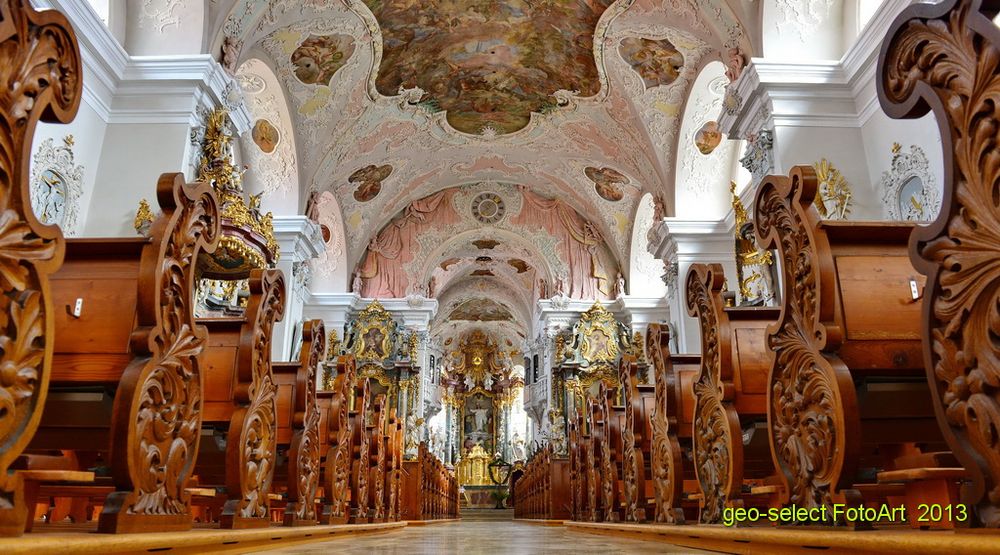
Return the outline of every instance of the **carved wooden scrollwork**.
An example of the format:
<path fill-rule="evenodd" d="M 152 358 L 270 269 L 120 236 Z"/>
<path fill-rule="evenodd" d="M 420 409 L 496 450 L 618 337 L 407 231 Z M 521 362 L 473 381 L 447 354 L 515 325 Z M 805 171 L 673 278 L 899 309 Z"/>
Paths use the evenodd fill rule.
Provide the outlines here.
<path fill-rule="evenodd" d="M 354 406 L 351 412 L 352 426 L 351 505 L 350 522 L 367 522 L 369 517 L 369 459 L 370 439 L 365 426 L 365 420 L 370 396 L 369 383 L 367 378 L 356 383 L 353 393 L 354 397 Z"/>
<path fill-rule="evenodd" d="M 642 437 L 638 429 L 642 424 L 642 402 L 637 386 L 638 379 L 635 358 L 630 355 L 622 356 L 619 366 L 619 379 L 624 390 L 625 404 L 625 428 L 622 432 L 623 442 L 623 470 L 622 474 L 624 511 L 625 521 L 642 522 L 646 519 L 644 501 L 641 496 L 645 489 L 644 455 L 641 448 Z"/>
<path fill-rule="evenodd" d="M 0 98 L 0 218 L 0 329 L 0 455 L 0 535 L 19 535 L 23 530 L 26 513 L 20 476 L 7 470 L 35 434 L 44 405 L 50 376 L 53 325 L 48 276 L 61 266 L 65 247 L 59 228 L 41 225 L 34 216 L 29 198 L 28 161 L 37 121 L 69 123 L 77 113 L 82 91 L 80 54 L 74 31 L 62 14 L 54 11 L 36 12 L 27 0 L 6 0 L 0 3 L 0 78 L 4 88 Z"/>
<path fill-rule="evenodd" d="M 669 347 L 670 337 L 667 325 L 650 324 L 647 330 L 646 355 L 654 373 L 655 387 L 655 407 L 651 419 L 652 433 L 651 466 L 655 500 L 655 522 L 684 523 L 683 510 L 679 507 L 683 490 L 683 461 L 681 449 L 677 436 L 677 412 L 679 400 L 679 384 L 671 363 Z"/>
<path fill-rule="evenodd" d="M 271 365 L 271 341 L 274 323 L 281 320 L 284 312 L 285 286 L 283 274 L 277 270 L 253 270 L 250 275 L 249 284 L 251 294 L 245 312 L 240 338 L 251 338 L 252 346 L 241 345 L 236 365 L 239 387 L 234 390 L 234 402 L 239 405 L 231 417 L 226 452 L 226 461 L 231 471 L 227 473 L 227 490 L 229 498 L 225 504 L 220 520 L 223 528 L 263 527 L 269 524 L 269 499 L 275 466 L 277 441 L 276 406 L 277 386 L 274 381 Z"/>
<path fill-rule="evenodd" d="M 758 243 L 765 249 L 777 248 L 783 275 L 782 311 L 777 322 L 767 328 L 771 360 L 768 419 L 772 456 L 786 490 L 785 500 L 804 507 L 830 505 L 839 489 L 848 486 L 855 473 L 856 453 L 847 451 L 857 445 L 846 442 L 846 437 L 858 435 L 860 427 L 857 411 L 845 412 L 844 406 L 856 406 L 856 395 L 849 370 L 836 356 L 824 353 L 837 351 L 842 341 L 842 331 L 834 322 L 834 272 L 827 239 L 814 231 L 820 219 L 813 204 L 817 189 L 816 173 L 810 166 L 795 166 L 789 176 L 769 176 L 760 187 L 754 202 L 754 220 Z"/>
<path fill-rule="evenodd" d="M 338 524 L 347 522 L 349 508 L 348 499 L 350 491 L 350 480 L 352 449 L 352 422 L 350 416 L 349 407 L 356 381 L 356 365 L 353 355 L 343 355 L 337 358 L 337 373 L 333 389 L 335 393 L 329 415 L 327 432 L 331 441 L 326 460 L 324 488 L 327 498 L 324 519 L 328 524 Z"/>
<path fill-rule="evenodd" d="M 621 449 L 620 445 L 616 445 L 613 440 L 612 419 L 614 418 L 613 407 L 617 389 L 607 387 L 606 383 L 600 382 L 597 402 L 600 404 L 600 410 L 603 415 L 603 431 L 600 441 L 599 463 L 601 475 L 601 505 L 602 511 L 601 520 L 608 522 L 618 521 L 618 497 L 616 493 L 618 481 L 618 471 L 614 463 L 614 451 Z"/>
<path fill-rule="evenodd" d="M 589 427 L 589 434 L 585 435 L 582 442 L 585 450 L 584 462 L 587 479 L 587 505 L 586 520 L 593 522 L 599 521 L 600 509 L 598 505 L 598 494 L 599 458 L 597 453 L 601 448 L 601 437 L 604 425 L 604 418 L 597 400 L 585 400 L 584 409 L 587 413 L 586 417 Z"/>
<path fill-rule="evenodd" d="M 942 209 L 935 222 L 912 233 L 910 244 L 911 259 L 916 269 L 928 277 L 924 295 L 923 316 L 924 359 L 938 421 L 951 448 L 974 479 L 963 488 L 962 500 L 973 508 L 978 526 L 1000 528 L 1000 372 L 1000 347 L 996 341 L 1000 311 L 1000 212 L 997 202 L 997 182 L 1000 175 L 996 137 L 1000 122 L 997 112 L 997 96 L 1000 91 L 1000 31 L 991 20 L 999 8 L 992 2 L 948 0 L 939 4 L 909 6 L 895 21 L 882 48 L 879 64 L 878 92 L 883 109 L 893 118 L 916 118 L 933 109 L 941 129 L 945 159 L 945 179 Z"/>
<path fill-rule="evenodd" d="M 370 517 L 375 521 L 380 522 L 385 520 L 385 483 L 386 447 L 383 437 L 386 426 L 386 395 L 380 394 L 375 398 L 373 414 L 373 429 L 370 437 L 371 447 L 369 463 L 369 471 L 370 475 L 369 486 L 371 494 L 370 501 Z"/>
<path fill-rule="evenodd" d="M 388 521 L 398 521 L 399 515 L 400 459 L 402 455 L 402 430 L 401 423 L 394 414 L 390 414 L 388 424 L 388 436 L 385 441 L 388 449 L 387 476 L 386 512 Z"/>
<path fill-rule="evenodd" d="M 721 295 L 725 280 L 724 272 L 720 264 L 694 264 L 689 271 L 686 286 L 687 309 L 690 315 L 699 319 L 701 330 L 701 368 L 694 384 L 695 406 L 693 453 L 696 473 L 704 499 L 700 518 L 703 523 L 718 523 L 722 521 L 723 511 L 731 499 L 739 496 L 742 483 L 743 460 L 742 437 L 738 416 L 731 404 L 735 394 L 732 371 L 731 335 L 728 318 L 723 314 L 724 304 Z"/>
<path fill-rule="evenodd" d="M 319 484 L 321 470 L 319 430 L 320 414 L 317 406 L 316 387 L 319 363 L 325 357 L 326 335 L 322 320 L 307 320 L 303 326 L 303 340 L 295 386 L 293 427 L 300 428 L 293 437 L 289 453 L 290 466 L 288 476 L 288 502 L 285 513 L 285 525 L 316 524 L 315 499 Z"/>
<path fill-rule="evenodd" d="M 220 225 L 217 200 L 211 186 L 204 184 L 185 185 L 183 174 L 162 174 L 156 186 L 161 215 L 151 226 L 151 240 L 142 250 L 139 274 L 137 324 L 131 339 L 134 357 L 124 372 L 114 402 L 111 431 L 112 437 L 111 470 L 117 491 L 108 497 L 99 522 L 99 531 L 119 533 L 145 531 L 150 524 L 166 529 L 186 529 L 191 527 L 190 500 L 185 489 L 196 459 L 201 426 L 201 361 L 207 336 L 206 328 L 195 324 L 193 314 L 194 284 L 198 256 L 202 252 L 213 252 L 219 239 Z"/>

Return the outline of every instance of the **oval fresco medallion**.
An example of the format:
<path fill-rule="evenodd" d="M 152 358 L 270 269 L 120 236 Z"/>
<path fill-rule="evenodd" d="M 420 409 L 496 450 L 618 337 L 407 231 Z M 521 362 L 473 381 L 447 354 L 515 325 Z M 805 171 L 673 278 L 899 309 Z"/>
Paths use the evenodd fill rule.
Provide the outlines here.
<path fill-rule="evenodd" d="M 718 123 L 715 121 L 709 121 L 704 123 L 694 136 L 694 142 L 700 153 L 704 155 L 710 154 L 718 147 L 722 140 L 722 133 Z"/>
<path fill-rule="evenodd" d="M 600 169 L 593 167 L 586 167 L 585 173 L 590 180 L 594 182 L 594 187 L 597 194 L 607 201 L 614 202 L 621 201 L 624 197 L 624 185 L 630 182 L 629 178 L 614 169 L 605 167 Z"/>
<path fill-rule="evenodd" d="M 280 133 L 278 129 L 266 119 L 259 119 L 254 124 L 252 131 L 252 138 L 255 144 L 259 147 L 262 152 L 269 154 L 274 152 L 280 139 Z"/>
<path fill-rule="evenodd" d="M 349 182 L 357 185 L 353 195 L 354 199 L 359 202 L 367 202 L 373 199 L 380 193 L 383 181 L 392 173 L 393 169 L 391 165 L 384 165 L 380 166 L 370 165 L 362 168 L 354 172 L 348 179 Z"/>
<path fill-rule="evenodd" d="M 622 40 L 619 46 L 619 54 L 633 69 L 642 79 L 647 89 L 672 83 L 677 79 L 684 64 L 684 57 L 671 42 L 665 39 L 659 40 L 633 37 L 629 37 Z"/>
<path fill-rule="evenodd" d="M 293 72 L 297 79 L 304 84 L 310 84 L 329 85 L 330 81 L 335 73 L 346 64 L 355 49 L 354 38 L 348 35 L 335 34 L 319 36 L 311 35 L 307 38 L 292 52 L 290 60 L 293 66 Z"/>

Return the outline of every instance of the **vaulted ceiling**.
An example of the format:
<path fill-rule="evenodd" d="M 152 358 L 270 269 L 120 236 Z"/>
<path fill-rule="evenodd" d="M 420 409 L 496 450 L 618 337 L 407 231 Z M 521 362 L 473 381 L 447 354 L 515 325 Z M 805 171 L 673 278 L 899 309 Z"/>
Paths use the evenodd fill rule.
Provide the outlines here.
<path fill-rule="evenodd" d="M 580 261 L 545 245 L 547 231 L 519 217 L 521 190 L 564 207 L 575 229 L 592 229 L 611 283 L 619 270 L 632 281 L 652 276 L 629 276 L 633 237 L 646 235 L 635 226 L 641 198 L 648 192 L 672 212 L 678 139 L 685 102 L 702 66 L 715 59 L 738 71 L 758 42 L 752 3 L 707 0 L 217 0 L 210 9 L 215 48 L 223 49 L 225 63 L 238 70 L 242 83 L 270 81 L 280 87 L 293 145 L 301 205 L 310 191 L 322 192 L 324 216 L 336 235 L 322 264 L 343 266 L 349 274 L 371 271 L 369 250 L 394 224 L 414 215 L 414 204 L 446 190 L 465 200 L 492 193 L 504 203 L 505 213 L 494 221 L 454 204 L 455 215 L 430 231 L 404 272 L 411 284 L 393 294 L 430 293 L 442 303 L 436 321 L 441 329 L 484 325 L 507 338 L 523 337 L 541 288 L 550 296 L 559 280 L 566 280 Z"/>

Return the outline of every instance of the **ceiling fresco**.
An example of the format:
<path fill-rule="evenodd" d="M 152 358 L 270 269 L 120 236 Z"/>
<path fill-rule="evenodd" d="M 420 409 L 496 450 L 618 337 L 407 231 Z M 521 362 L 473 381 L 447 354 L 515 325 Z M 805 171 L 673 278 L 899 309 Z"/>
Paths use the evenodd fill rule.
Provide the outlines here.
<path fill-rule="evenodd" d="M 313 191 L 329 195 L 325 220 L 334 231 L 324 267 L 336 262 L 346 286 L 371 252 L 396 243 L 378 239 L 406 214 L 420 215 L 413 205 L 445 192 L 450 213 L 406 240 L 409 253 L 391 264 L 393 277 L 383 284 L 397 295 L 428 294 L 440 302 L 434 325 L 457 337 L 471 322 L 447 318 L 456 308 L 473 299 L 496 301 L 514 320 L 479 321 L 474 324 L 515 342 L 528 332 L 517 324 L 531 319 L 537 298 L 551 296 L 559 286 L 576 296 L 604 296 L 617 271 L 633 272 L 625 261 L 641 247 L 650 218 L 639 206 L 645 192 L 655 195 L 672 215 L 677 177 L 697 174 L 678 167 L 678 145 L 683 142 L 722 154 L 709 125 L 696 136 L 682 127 L 688 96 L 705 62 L 719 59 L 733 76 L 754 51 L 750 40 L 760 29 L 742 25 L 756 13 L 753 3 L 726 0 L 212 0 L 209 41 L 238 63 L 256 59 L 270 70 L 281 91 L 270 89 L 291 116 L 291 128 L 282 127 L 263 110 L 260 114 L 279 130 L 274 153 L 296 163 L 295 180 L 303 200 Z M 528 204 L 521 190 L 531 192 L 534 204 L 558 203 L 580 241 L 578 251 L 559 250 L 563 241 L 550 224 L 535 225 L 543 211 L 536 206 L 532 218 L 521 217 Z M 261 128 L 261 144 L 269 149 L 275 141 L 269 129 Z M 560 216 L 551 211 L 546 219 L 558 223 Z M 288 183 L 277 171 L 273 183 Z M 710 112 L 698 125 L 716 118 Z"/>
<path fill-rule="evenodd" d="M 559 90 L 572 91 L 579 96 L 592 96 L 601 91 L 597 68 L 593 54 L 593 35 L 598 22 L 613 0 L 551 0 L 540 2 L 521 0 L 494 1 L 474 0 L 365 0 L 382 29 L 383 54 L 376 81 L 377 91 L 386 96 L 396 95 L 400 89 L 420 88 L 426 93 L 422 100 L 447 113 L 447 121 L 457 131 L 480 135 L 487 127 L 500 134 L 515 132 L 527 126 L 532 112 L 539 113 L 556 107 L 554 93 Z"/>
<path fill-rule="evenodd" d="M 472 298 L 463 302 L 452 310 L 448 316 L 449 320 L 482 321 L 512 321 L 513 317 L 508 309 L 495 301 L 485 298 Z"/>

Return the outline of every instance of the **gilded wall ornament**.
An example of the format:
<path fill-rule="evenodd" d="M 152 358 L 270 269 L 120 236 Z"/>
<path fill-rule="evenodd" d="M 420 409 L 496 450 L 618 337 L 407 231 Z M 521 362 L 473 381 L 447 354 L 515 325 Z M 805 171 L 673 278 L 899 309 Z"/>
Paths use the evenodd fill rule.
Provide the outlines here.
<path fill-rule="evenodd" d="M 888 218 L 892 220 L 931 221 L 940 210 L 941 197 L 934 173 L 930 169 L 929 162 L 923 150 L 918 145 L 911 145 L 908 153 L 902 152 L 902 146 L 895 142 L 892 147 L 892 160 L 890 169 L 884 172 L 881 177 L 882 201 Z"/>
<path fill-rule="evenodd" d="M 851 209 L 853 194 L 849 184 L 838 169 L 834 165 L 824 158 L 812 165 L 816 172 L 819 189 L 816 196 L 815 205 L 819 213 L 823 219 L 843 220 L 847 218 Z"/>
<path fill-rule="evenodd" d="M 31 205 L 37 218 L 44 224 L 59 225 L 67 236 L 77 235 L 77 220 L 80 204 L 84 168 L 75 163 L 72 148 L 75 143 L 72 135 L 66 135 L 61 146 L 56 146 L 51 138 L 42 141 L 32 160 L 32 175 L 30 183 L 30 193 Z"/>
<path fill-rule="evenodd" d="M 396 323 L 378 300 L 374 300 L 358 314 L 353 324 L 355 336 L 353 350 L 356 357 L 360 360 L 374 361 L 380 364 L 389 358 L 393 353 L 396 331 Z"/>

